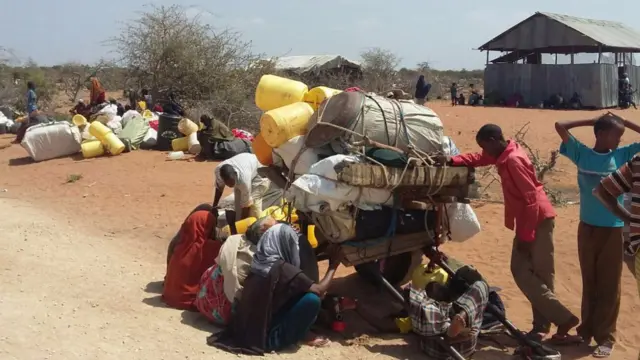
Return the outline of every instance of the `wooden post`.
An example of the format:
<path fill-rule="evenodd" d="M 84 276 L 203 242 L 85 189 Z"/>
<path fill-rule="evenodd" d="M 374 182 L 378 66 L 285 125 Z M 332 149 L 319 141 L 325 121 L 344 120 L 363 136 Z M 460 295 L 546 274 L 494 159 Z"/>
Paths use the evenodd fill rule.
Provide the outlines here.
<path fill-rule="evenodd" d="M 615 65 L 618 66 L 619 64 L 619 57 L 617 51 L 615 54 L 614 52 Z"/>
<path fill-rule="evenodd" d="M 602 48 L 600 44 L 598 47 L 598 64 L 602 63 L 601 62 L 602 56 Z"/>
<path fill-rule="evenodd" d="M 490 54 L 488 53 L 491 51 L 487 50 L 486 57 L 486 65 L 490 64 L 489 63 Z"/>
<path fill-rule="evenodd" d="M 555 65 L 559 64 L 558 63 L 558 53 L 555 53 L 555 57 L 554 55 L 555 59 Z"/>

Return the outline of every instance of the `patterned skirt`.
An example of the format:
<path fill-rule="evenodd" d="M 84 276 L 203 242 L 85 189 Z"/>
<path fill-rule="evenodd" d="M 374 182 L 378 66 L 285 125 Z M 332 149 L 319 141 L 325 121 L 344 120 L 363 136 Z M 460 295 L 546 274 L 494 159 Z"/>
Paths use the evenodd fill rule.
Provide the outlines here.
<path fill-rule="evenodd" d="M 231 317 L 233 310 L 233 305 L 225 296 L 223 287 L 224 283 L 224 278 L 220 268 L 215 264 L 205 271 L 200 280 L 200 287 L 194 303 L 198 310 L 213 323 L 217 325 L 227 325 Z"/>

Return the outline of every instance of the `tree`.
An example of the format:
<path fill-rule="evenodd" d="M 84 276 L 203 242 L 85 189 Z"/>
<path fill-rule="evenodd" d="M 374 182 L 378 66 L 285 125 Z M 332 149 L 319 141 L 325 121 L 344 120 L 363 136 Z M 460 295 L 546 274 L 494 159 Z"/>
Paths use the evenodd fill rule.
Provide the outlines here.
<path fill-rule="evenodd" d="M 107 62 L 101 59 L 97 64 L 90 66 L 77 63 L 67 63 L 59 66 L 60 76 L 59 82 L 62 90 L 68 98 L 71 103 L 77 101 L 79 92 L 83 89 L 87 87 L 87 83 L 91 77 L 95 76 L 103 69 L 109 66 Z"/>
<path fill-rule="evenodd" d="M 380 92 L 390 90 L 390 86 L 392 87 L 396 79 L 397 74 L 396 70 L 400 63 L 401 59 L 391 52 L 391 51 L 379 48 L 371 48 L 361 53 L 362 63 L 363 70 L 365 74 L 365 88 L 369 91 Z"/>
<path fill-rule="evenodd" d="M 188 16 L 185 8 L 179 5 L 165 6 L 152 5 L 148 11 L 141 13 L 140 18 L 125 24 L 121 31 L 120 35 L 110 40 L 120 55 L 119 62 L 127 68 L 129 80 L 141 87 L 148 87 L 156 99 L 164 99 L 169 91 L 174 92 L 187 108 L 197 106 L 202 107 L 204 103 L 208 103 L 210 113 L 214 113 L 228 121 L 241 115 L 248 121 L 257 122 L 255 115 L 247 115 L 247 102 L 253 98 L 253 93 L 261 75 L 265 70 L 263 66 L 256 66 L 261 58 L 251 52 L 251 43 L 243 41 L 238 33 L 228 29 L 214 31 L 213 27 L 203 22 L 200 16 Z"/>

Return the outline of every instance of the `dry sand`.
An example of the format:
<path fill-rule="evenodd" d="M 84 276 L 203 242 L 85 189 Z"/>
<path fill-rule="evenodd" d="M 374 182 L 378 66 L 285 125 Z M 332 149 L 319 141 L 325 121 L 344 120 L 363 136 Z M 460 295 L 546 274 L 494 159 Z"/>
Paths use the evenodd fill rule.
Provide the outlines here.
<path fill-rule="evenodd" d="M 165 154 L 140 151 L 115 157 L 89 160 L 58 159 L 36 164 L 29 162 L 23 149 L 13 146 L 0 151 L 0 321 L 0 359 L 109 359 L 117 357 L 127 359 L 183 359 L 236 358 L 207 346 L 204 339 L 213 329 L 195 314 L 164 308 L 158 300 L 158 282 L 163 277 L 166 243 L 191 208 L 211 199 L 214 164 L 164 160 Z M 476 202 L 474 206 L 483 226 L 483 232 L 465 244 L 448 244 L 443 247 L 450 255 L 476 266 L 496 286 L 501 287 L 509 318 L 522 329 L 528 329 L 531 315 L 527 302 L 511 279 L 508 262 L 513 234 L 502 227 L 502 205 L 491 202 Z M 528 110 L 458 107 L 437 103 L 432 106 L 441 116 L 449 134 L 463 151 L 475 150 L 474 133 L 486 121 L 500 124 L 507 134 L 513 134 L 526 123 L 531 124 L 525 140 L 544 157 L 559 144 L 552 125 L 555 120 L 593 118 L 600 112 Z M 332 346 L 326 349 L 303 348 L 296 353 L 279 354 L 272 357 L 315 359 L 334 357 L 353 359 L 403 359 L 421 356 L 412 337 L 382 336 L 352 315 L 353 332 L 370 334 L 351 341 L 338 337 Z M 573 311 L 579 312 L 581 284 L 576 249 L 577 205 L 559 206 L 555 237 L 557 293 Z M 623 297 L 619 323 L 619 342 L 612 359 L 636 359 L 640 342 L 638 315 L 640 304 L 632 273 L 626 267 L 623 276 Z M 339 290 L 349 289 L 360 297 L 363 306 L 383 310 L 390 299 L 359 282 L 350 269 L 342 268 Z M 561 192 L 569 200 L 577 200 L 576 169 L 563 157 L 547 179 L 550 187 Z M 589 358 L 588 350 L 572 348 L 563 351 L 564 359 Z M 477 359 L 502 359 L 508 356 L 494 348 L 477 353 Z M 495 184 L 484 192 L 489 200 L 500 201 L 499 186 Z M 576 129 L 575 134 L 586 143 L 592 143 L 591 129 Z M 640 121 L 640 111 L 619 112 L 631 120 Z M 628 130 L 622 142 L 640 141 L 640 136 Z M 71 174 L 82 175 L 80 180 L 68 184 L 67 179 Z M 0 146 L 11 140 L 10 136 L 0 136 Z M 488 175 L 482 182 L 491 182 Z"/>

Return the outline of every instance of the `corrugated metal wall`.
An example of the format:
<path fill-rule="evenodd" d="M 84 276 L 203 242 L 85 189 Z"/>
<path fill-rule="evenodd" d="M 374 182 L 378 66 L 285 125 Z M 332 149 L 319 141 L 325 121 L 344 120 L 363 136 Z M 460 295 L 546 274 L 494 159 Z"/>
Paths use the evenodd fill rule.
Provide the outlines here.
<path fill-rule="evenodd" d="M 539 64 L 490 64 L 485 67 L 484 80 L 484 90 L 486 95 L 496 90 L 504 99 L 515 93 L 520 93 L 527 104 L 536 105 L 548 99 L 551 95 L 559 93 L 566 99 L 570 99 L 576 91 L 582 98 L 583 106 L 601 108 L 616 107 L 618 99 L 618 77 L 616 65 L 610 64 L 575 64 L 571 65 Z M 640 76 L 640 69 L 637 75 Z"/>
<path fill-rule="evenodd" d="M 640 66 L 632 66 L 626 65 L 625 70 L 629 76 L 630 82 L 634 89 L 639 89 L 640 83 Z M 634 97 L 634 101 L 637 105 L 640 101 L 640 94 L 636 91 L 633 96 Z"/>

